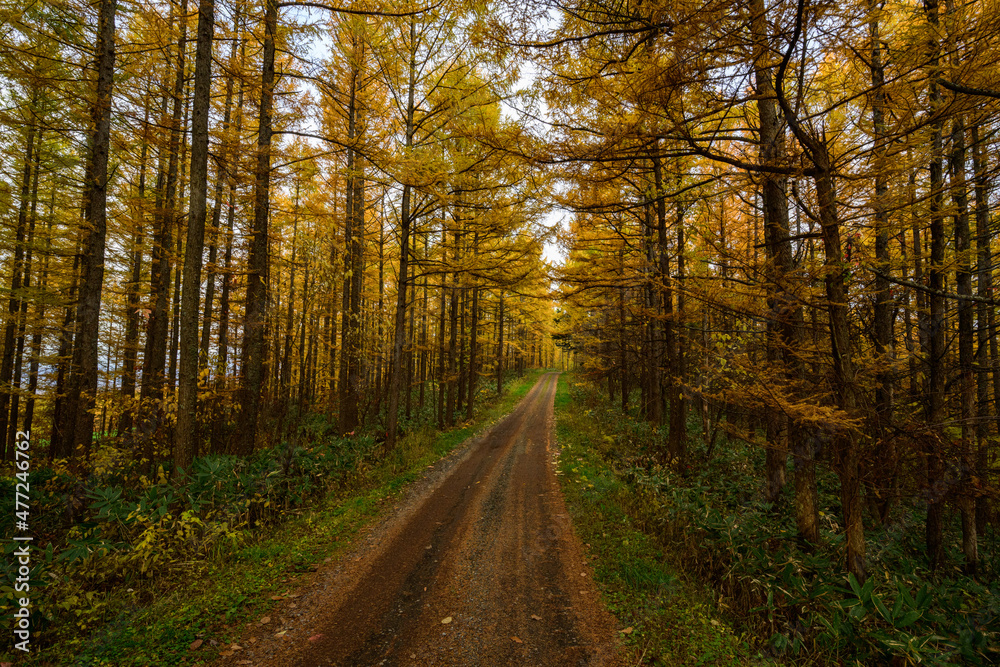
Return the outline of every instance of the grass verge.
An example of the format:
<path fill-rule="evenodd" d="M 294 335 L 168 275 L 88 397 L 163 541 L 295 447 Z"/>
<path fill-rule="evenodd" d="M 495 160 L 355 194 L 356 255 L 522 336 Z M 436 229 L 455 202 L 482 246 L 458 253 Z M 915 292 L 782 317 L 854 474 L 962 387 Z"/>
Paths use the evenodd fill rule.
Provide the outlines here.
<path fill-rule="evenodd" d="M 614 444 L 614 438 L 603 433 L 598 422 L 572 389 L 573 375 L 564 373 L 560 378 L 555 401 L 557 439 L 561 449 L 557 472 L 578 535 L 587 545 L 595 570 L 596 579 L 613 614 L 631 630 L 626 633 L 626 664 L 670 665 L 754 665 L 763 663 L 748 639 L 736 632 L 715 603 L 713 595 L 674 569 L 663 546 L 652 536 L 640 530 L 633 511 L 647 502 L 642 487 L 624 482 L 605 460 L 601 450 Z"/>
<path fill-rule="evenodd" d="M 345 551 L 360 529 L 374 522 L 390 509 L 408 484 L 418 479 L 425 468 L 506 414 L 525 396 L 542 371 L 533 371 L 508 385 L 505 395 L 479 410 L 474 419 L 442 433 L 428 426 L 409 433 L 385 459 L 359 471 L 350 484 L 297 511 L 289 512 L 289 520 L 228 550 L 217 550 L 212 557 L 155 581 L 155 600 L 149 603 L 150 591 L 111 589 L 99 595 L 102 614 L 88 627 L 89 637 L 59 635 L 59 640 L 24 657 L 5 654 L 3 660 L 18 658 L 23 665 L 72 665 L 82 667 L 144 665 L 199 665 L 216 659 L 220 651 L 241 635 L 247 620 L 264 614 L 299 584 L 302 576 L 315 570 L 318 564 Z M 197 649 L 189 648 L 198 639 L 202 640 Z"/>

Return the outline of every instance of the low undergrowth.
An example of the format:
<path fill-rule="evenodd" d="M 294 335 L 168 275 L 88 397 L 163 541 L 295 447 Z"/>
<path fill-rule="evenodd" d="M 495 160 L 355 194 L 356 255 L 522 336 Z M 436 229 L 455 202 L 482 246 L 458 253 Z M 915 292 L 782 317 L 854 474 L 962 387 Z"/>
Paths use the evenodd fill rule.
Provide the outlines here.
<path fill-rule="evenodd" d="M 635 513 L 636 504 L 642 502 L 643 490 L 627 482 L 606 456 L 615 439 L 582 400 L 583 389 L 564 374 L 560 379 L 556 397 L 557 436 L 560 449 L 558 472 L 577 534 L 586 543 L 595 568 L 596 577 L 611 611 L 626 627 L 623 637 L 628 655 L 626 663 L 664 666 L 683 665 L 747 665 L 761 662 L 752 642 L 735 630 L 713 598 L 713 594 L 679 572 L 671 560 L 669 550 Z"/>
<path fill-rule="evenodd" d="M 570 494 L 581 499 L 593 498 L 613 526 L 616 513 L 647 541 L 650 558 L 662 552 L 666 562 L 712 590 L 716 605 L 744 634 L 738 647 L 756 647 L 767 656 L 796 664 L 990 665 L 1000 661 L 1000 589 L 995 578 L 978 580 L 963 575 L 957 566 L 930 574 L 922 548 L 922 511 L 917 502 L 897 510 L 891 523 L 866 525 L 870 578 L 863 586 L 845 573 L 836 479 L 828 470 L 819 475 L 822 543 L 808 551 L 798 542 L 792 512 L 762 502 L 763 452 L 738 441 L 721 442 L 710 459 L 693 434 L 687 465 L 680 471 L 657 463 L 664 436 L 645 423 L 625 417 L 587 384 L 564 382 L 561 388 L 560 438 L 567 446 L 562 459 Z M 641 609 L 645 596 L 634 586 L 622 589 L 634 607 Z M 664 651 L 673 651 L 671 631 L 653 630 L 668 638 L 653 641 Z M 628 553 L 611 538 L 608 548 L 620 559 Z M 670 586 L 658 588 L 653 600 L 661 599 Z M 960 564 L 962 555 L 953 553 L 950 562 Z M 791 488 L 781 502 L 792 503 Z M 663 664 L 683 664 L 667 657 Z M 698 645 L 688 655 L 697 656 Z"/>
<path fill-rule="evenodd" d="M 30 665 L 162 665 L 197 664 L 217 657 L 219 650 L 238 635 L 244 620 L 267 609 L 296 584 L 296 579 L 349 544 L 352 535 L 378 515 L 382 507 L 433 462 L 506 413 L 526 394 L 539 374 L 534 372 L 510 383 L 501 399 L 482 403 L 473 420 L 441 433 L 431 426 L 413 426 L 388 455 L 382 456 L 379 444 L 370 436 L 338 438 L 320 417 L 308 420 L 299 440 L 241 459 L 224 455 L 197 458 L 181 484 L 167 479 L 163 468 L 130 486 L 126 467 L 114 448 L 97 451 L 92 475 L 82 480 L 60 465 L 31 471 L 32 528 L 36 536 L 31 572 L 31 655 L 13 654 L 10 644 L 4 645 L 3 661 L 16 657 Z M 0 582 L 0 610 L 6 627 L 11 627 L 17 559 L 12 557 L 13 543 L 8 542 Z M 4 493 L 0 511 L 12 511 L 13 495 Z"/>

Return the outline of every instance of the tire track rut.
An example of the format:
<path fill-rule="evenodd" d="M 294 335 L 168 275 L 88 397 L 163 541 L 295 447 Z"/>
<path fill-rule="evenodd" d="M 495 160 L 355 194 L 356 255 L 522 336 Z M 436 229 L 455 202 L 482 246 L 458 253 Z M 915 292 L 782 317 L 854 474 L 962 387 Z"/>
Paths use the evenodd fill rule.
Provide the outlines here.
<path fill-rule="evenodd" d="M 259 645 L 233 656 L 230 664 L 367 666 L 371 665 L 500 666 L 615 665 L 615 621 L 602 605 L 566 512 L 553 469 L 553 404 L 558 373 L 545 374 L 516 408 L 458 456 L 438 481 L 419 493 L 340 566 L 318 576 L 303 597 L 304 607 L 290 630 L 279 639 L 269 635 Z"/>

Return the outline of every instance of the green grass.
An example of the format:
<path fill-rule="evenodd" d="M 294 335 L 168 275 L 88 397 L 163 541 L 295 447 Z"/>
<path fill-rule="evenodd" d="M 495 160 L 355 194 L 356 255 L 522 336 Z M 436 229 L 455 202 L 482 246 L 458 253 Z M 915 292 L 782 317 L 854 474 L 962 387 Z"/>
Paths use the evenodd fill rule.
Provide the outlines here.
<path fill-rule="evenodd" d="M 31 656 L 5 654 L 3 659 L 20 658 L 19 664 L 34 665 L 123 666 L 132 665 L 198 665 L 214 660 L 223 648 L 239 638 L 248 620 L 258 618 L 280 603 L 271 599 L 296 589 L 304 575 L 326 559 L 334 559 L 348 548 L 359 530 L 391 511 L 393 501 L 434 462 L 508 413 L 533 385 L 542 371 L 533 371 L 510 383 L 501 399 L 481 406 L 473 420 L 441 433 L 427 426 L 408 434 L 384 460 L 359 473 L 346 488 L 330 493 L 312 505 L 290 513 L 290 519 L 278 526 L 250 536 L 249 542 L 215 554 L 213 559 L 191 564 L 188 572 L 148 583 L 156 591 L 112 589 L 96 597 L 92 608 L 93 620 L 77 623 L 87 636 L 49 633 L 57 641 L 45 647 L 33 639 Z M 190 643 L 200 638 L 205 642 L 197 651 L 189 651 Z"/>
<path fill-rule="evenodd" d="M 577 534 L 586 544 L 595 569 L 595 575 L 609 608 L 624 626 L 632 628 L 625 636 L 627 664 L 672 665 L 723 665 L 740 666 L 762 663 L 750 641 L 735 631 L 709 591 L 700 587 L 674 569 L 667 554 L 655 538 L 641 531 L 631 513 L 647 502 L 642 486 L 625 484 L 605 461 L 601 451 L 611 444 L 582 401 L 573 399 L 569 384 L 574 381 L 572 375 L 562 374 L 556 393 L 557 438 L 561 449 L 558 466 L 560 480 Z"/>

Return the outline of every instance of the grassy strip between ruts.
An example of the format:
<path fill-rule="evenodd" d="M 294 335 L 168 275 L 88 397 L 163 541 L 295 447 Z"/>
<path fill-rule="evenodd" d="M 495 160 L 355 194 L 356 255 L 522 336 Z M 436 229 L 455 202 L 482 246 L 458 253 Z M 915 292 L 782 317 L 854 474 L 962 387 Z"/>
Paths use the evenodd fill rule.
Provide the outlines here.
<path fill-rule="evenodd" d="M 598 583 L 611 612 L 625 625 L 626 664 L 675 665 L 754 665 L 763 663 L 746 640 L 737 634 L 717 609 L 710 594 L 687 580 L 670 565 L 663 550 L 652 537 L 636 529 L 627 509 L 642 502 L 641 491 L 625 483 L 602 459 L 597 449 L 605 436 L 582 402 L 573 398 L 570 385 L 574 380 L 570 373 L 560 376 L 555 402 L 557 437 L 560 450 L 557 472 L 578 536 L 586 543 Z"/>
<path fill-rule="evenodd" d="M 533 385 L 541 371 L 534 371 L 511 383 L 501 399 L 481 409 L 472 421 L 442 433 L 429 428 L 419 430 L 402 439 L 394 452 L 361 475 L 347 490 L 330 494 L 265 535 L 260 535 L 234 553 L 221 554 L 217 560 L 203 563 L 186 580 L 161 581 L 162 596 L 154 603 L 142 607 L 130 601 L 130 591 L 112 591 L 119 614 L 85 640 L 68 641 L 32 655 L 21 664 L 97 666 L 104 665 L 195 665 L 214 660 L 241 632 L 248 619 L 262 615 L 299 584 L 299 576 L 315 570 L 317 564 L 345 551 L 358 531 L 384 514 L 408 484 L 418 479 L 425 468 L 509 412 Z M 189 648 L 198 638 L 202 640 L 197 649 Z"/>

